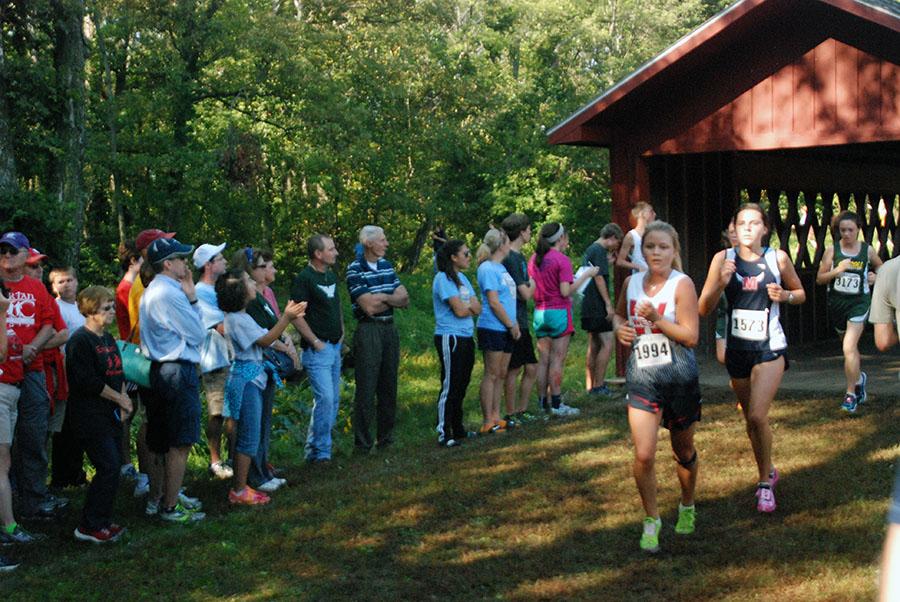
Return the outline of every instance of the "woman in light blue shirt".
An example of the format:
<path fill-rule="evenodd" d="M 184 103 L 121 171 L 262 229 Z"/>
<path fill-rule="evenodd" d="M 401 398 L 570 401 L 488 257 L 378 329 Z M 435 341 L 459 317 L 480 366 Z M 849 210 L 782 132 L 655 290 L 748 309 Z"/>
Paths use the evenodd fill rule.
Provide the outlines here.
<path fill-rule="evenodd" d="M 478 268 L 477 277 L 482 294 L 483 313 L 479 317 L 477 328 L 479 347 L 484 353 L 484 375 L 480 390 L 483 419 L 481 434 L 503 432 L 510 424 L 500 418 L 500 400 L 513 347 L 513 341 L 518 340 L 521 335 L 516 316 L 516 284 L 502 263 L 510 249 L 510 241 L 503 231 L 491 228 L 487 233 L 477 253 Z"/>
<path fill-rule="evenodd" d="M 441 365 L 441 387 L 438 398 L 438 421 L 437 428 L 439 446 L 454 447 L 469 435 L 463 424 L 463 400 L 470 381 L 474 360 L 473 317 L 481 314 L 481 304 L 463 271 L 469 267 L 471 261 L 469 249 L 463 241 L 454 239 L 446 242 L 437 253 L 436 260 L 438 270 L 433 280 L 432 295 L 436 323 L 434 341 Z"/>

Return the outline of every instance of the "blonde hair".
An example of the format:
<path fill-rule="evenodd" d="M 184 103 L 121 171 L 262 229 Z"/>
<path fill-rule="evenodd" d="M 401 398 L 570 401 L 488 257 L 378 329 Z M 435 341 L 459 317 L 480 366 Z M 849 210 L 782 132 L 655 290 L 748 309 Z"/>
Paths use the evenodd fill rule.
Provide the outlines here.
<path fill-rule="evenodd" d="M 634 205 L 631 211 L 631 216 L 635 219 L 639 218 L 640 214 L 645 210 L 652 209 L 652 205 L 644 201 L 640 201 Z"/>
<path fill-rule="evenodd" d="M 505 243 L 508 239 L 507 235 L 502 231 L 495 228 L 490 228 L 484 236 L 482 243 L 477 250 L 476 255 L 476 262 L 479 265 L 485 261 Z"/>
<path fill-rule="evenodd" d="M 672 265 L 675 270 L 682 271 L 682 263 L 680 253 L 680 244 L 679 237 L 673 226 L 666 222 L 660 220 L 656 220 L 647 225 L 642 238 L 642 253 L 643 251 L 643 245 L 651 232 L 658 231 L 668 234 L 672 240 L 675 253 Z"/>

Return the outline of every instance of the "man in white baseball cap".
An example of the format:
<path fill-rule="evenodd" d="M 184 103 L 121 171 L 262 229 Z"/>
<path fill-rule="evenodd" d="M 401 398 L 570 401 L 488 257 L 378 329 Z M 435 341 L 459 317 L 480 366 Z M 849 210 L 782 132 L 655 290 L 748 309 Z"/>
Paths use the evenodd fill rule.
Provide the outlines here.
<path fill-rule="evenodd" d="M 218 479 L 230 479 L 233 475 L 233 469 L 224 462 L 221 447 L 224 420 L 223 415 L 225 385 L 233 354 L 224 333 L 224 313 L 219 309 L 215 288 L 215 283 L 219 276 L 225 273 L 228 265 L 222 253 L 227 244 L 223 243 L 219 245 L 201 244 L 194 253 L 193 260 L 195 267 L 202 272 L 196 290 L 202 321 L 207 334 L 201 349 L 200 365 L 202 382 L 206 395 L 208 415 L 206 433 L 210 455 L 209 471 Z"/>

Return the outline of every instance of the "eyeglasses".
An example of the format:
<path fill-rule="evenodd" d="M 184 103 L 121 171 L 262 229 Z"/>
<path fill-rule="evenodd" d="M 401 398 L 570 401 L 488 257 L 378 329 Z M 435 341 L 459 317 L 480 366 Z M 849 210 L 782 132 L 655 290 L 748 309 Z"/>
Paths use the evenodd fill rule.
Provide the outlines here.
<path fill-rule="evenodd" d="M 463 254 L 464 257 L 470 257 L 470 251 L 468 250 L 466 250 Z"/>
<path fill-rule="evenodd" d="M 2 245 L 0 248 L 0 255 L 9 255 L 14 256 L 19 254 L 20 250 L 14 247 L 6 245 Z"/>
<path fill-rule="evenodd" d="M 112 311 L 115 309 L 115 305 L 111 303 L 101 306 L 100 311 L 106 312 L 108 311 Z"/>

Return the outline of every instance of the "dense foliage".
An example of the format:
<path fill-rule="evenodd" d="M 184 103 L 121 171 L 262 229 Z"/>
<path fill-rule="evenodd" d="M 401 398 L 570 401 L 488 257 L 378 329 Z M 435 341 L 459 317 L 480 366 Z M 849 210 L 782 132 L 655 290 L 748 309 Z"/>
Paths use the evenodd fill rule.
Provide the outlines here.
<path fill-rule="evenodd" d="M 330 0 L 2 0 L 0 12 L 0 227 L 25 230 L 37 246 L 59 261 L 78 261 L 87 279 L 112 279 L 116 245 L 145 227 L 172 229 L 186 242 L 219 241 L 273 246 L 282 267 L 292 269 L 302 262 L 302 242 L 315 231 L 333 232 L 346 259 L 358 227 L 372 221 L 386 226 L 394 246 L 389 254 L 407 269 L 417 266 L 433 226 L 443 225 L 452 236 L 480 236 L 487 224 L 513 210 L 527 211 L 537 222 L 557 218 L 570 225 L 576 249 L 593 239 L 610 214 L 605 153 L 547 146 L 545 131 L 726 4 L 725 0 Z"/>

